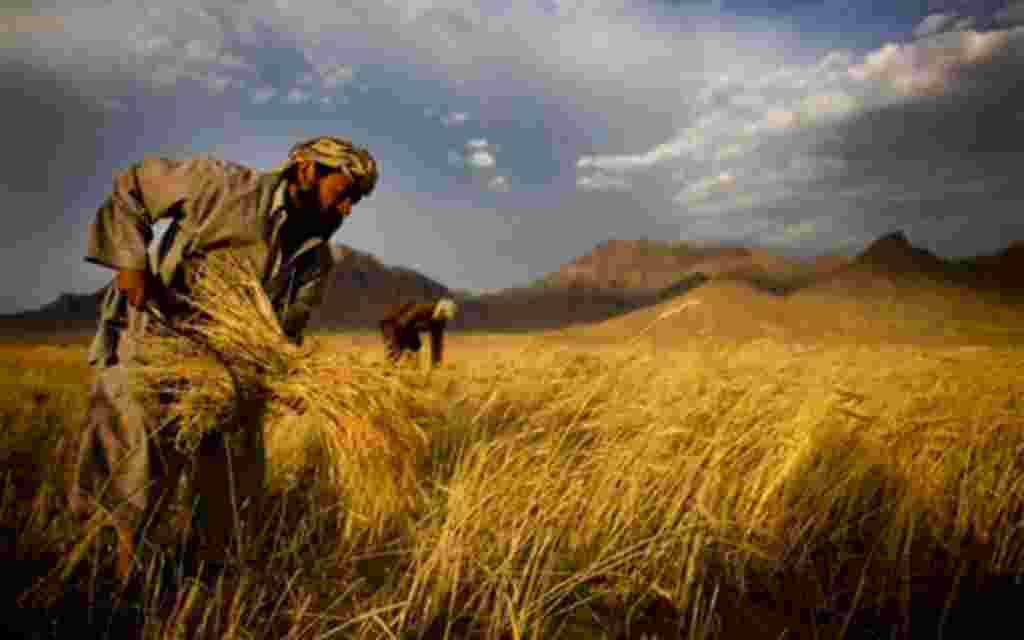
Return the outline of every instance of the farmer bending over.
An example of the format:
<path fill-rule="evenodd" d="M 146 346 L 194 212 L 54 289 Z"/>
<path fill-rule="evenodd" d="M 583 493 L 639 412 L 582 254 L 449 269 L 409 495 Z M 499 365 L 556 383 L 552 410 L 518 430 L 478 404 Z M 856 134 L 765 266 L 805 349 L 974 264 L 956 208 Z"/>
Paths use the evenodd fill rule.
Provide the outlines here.
<path fill-rule="evenodd" d="M 189 468 L 198 506 L 195 522 L 202 558 L 221 563 L 236 527 L 234 506 L 256 505 L 261 499 L 265 462 L 261 428 L 245 429 L 239 443 L 216 432 L 204 439 L 193 459 L 175 449 L 163 412 L 149 412 L 131 389 L 138 373 L 132 369 L 144 359 L 139 342 L 156 308 L 171 324 L 182 312 L 181 298 L 187 295 L 203 258 L 224 251 L 255 266 L 264 290 L 287 337 L 299 344 L 312 310 L 320 304 L 333 259 L 328 240 L 350 214 L 353 206 L 373 191 L 378 177 L 376 162 L 366 150 L 342 139 L 324 136 L 293 146 L 284 165 L 268 173 L 202 156 L 179 161 L 150 156 L 116 176 L 112 194 L 99 209 L 89 231 L 87 260 L 118 272 L 103 301 L 98 329 L 88 359 L 98 372 L 91 391 L 70 499 L 72 510 L 87 518 L 98 504 L 110 512 L 119 540 L 118 572 L 124 585 L 147 528 L 157 524 L 173 498 L 180 476 Z M 147 255 L 154 222 L 170 220 L 152 268 Z"/>

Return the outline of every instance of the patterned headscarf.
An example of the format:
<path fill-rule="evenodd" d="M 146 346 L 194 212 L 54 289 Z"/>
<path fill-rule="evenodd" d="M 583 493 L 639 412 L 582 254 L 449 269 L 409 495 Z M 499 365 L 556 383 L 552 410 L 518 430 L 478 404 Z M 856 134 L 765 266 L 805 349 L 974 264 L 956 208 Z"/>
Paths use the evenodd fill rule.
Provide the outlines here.
<path fill-rule="evenodd" d="M 289 152 L 286 167 L 292 165 L 300 160 L 308 160 L 340 170 L 353 179 L 363 198 L 369 195 L 375 187 L 378 177 L 377 163 L 365 148 L 356 146 L 348 140 L 330 136 L 320 136 L 294 145 Z"/>

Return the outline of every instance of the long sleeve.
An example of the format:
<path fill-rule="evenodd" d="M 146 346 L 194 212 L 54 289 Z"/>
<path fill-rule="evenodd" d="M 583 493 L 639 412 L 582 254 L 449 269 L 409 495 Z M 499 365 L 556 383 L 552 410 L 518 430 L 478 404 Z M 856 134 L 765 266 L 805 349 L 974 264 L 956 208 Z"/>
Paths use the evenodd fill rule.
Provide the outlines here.
<path fill-rule="evenodd" d="M 185 163 L 152 157 L 132 165 L 116 176 L 111 194 L 99 209 L 89 230 L 86 260 L 115 269 L 144 269 L 147 265 L 147 248 L 153 237 L 153 226 L 155 222 L 174 213 L 175 209 L 188 197 L 189 173 L 181 170 Z"/>
<path fill-rule="evenodd" d="M 261 242 L 264 232 L 262 215 L 269 204 L 269 197 L 280 178 L 205 156 L 196 156 L 183 160 L 170 160 L 156 156 L 148 156 L 115 177 L 113 191 L 99 210 L 89 230 L 89 246 L 85 260 L 116 269 L 144 269 L 147 263 L 146 250 L 153 237 L 153 225 L 161 219 L 173 217 L 180 221 L 183 233 L 188 236 L 191 249 L 199 252 L 215 247 L 240 246 Z"/>

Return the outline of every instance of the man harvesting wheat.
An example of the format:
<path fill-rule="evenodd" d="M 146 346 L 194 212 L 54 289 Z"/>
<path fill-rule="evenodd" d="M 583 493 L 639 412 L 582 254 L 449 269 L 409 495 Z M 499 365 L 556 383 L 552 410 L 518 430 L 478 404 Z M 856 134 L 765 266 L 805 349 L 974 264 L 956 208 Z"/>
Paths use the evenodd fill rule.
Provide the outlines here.
<path fill-rule="evenodd" d="M 86 260 L 116 270 L 116 276 L 103 301 L 98 329 L 88 361 L 99 370 L 91 393 L 71 496 L 71 507 L 84 516 L 100 505 L 111 513 L 119 541 L 118 573 L 126 581 L 147 527 L 157 524 L 173 498 L 180 476 L 190 465 L 194 472 L 190 488 L 198 497 L 197 521 L 200 544 L 208 559 L 221 560 L 235 530 L 237 508 L 259 500 L 266 465 L 260 428 L 248 429 L 250 442 L 236 448 L 216 432 L 204 439 L 193 458 L 175 449 L 164 415 L 147 409 L 137 392 L 138 368 L 146 359 L 142 339 L 148 325 L 156 321 L 174 324 L 207 257 L 227 254 L 253 267 L 283 331 L 294 343 L 300 343 L 312 310 L 321 303 L 333 259 L 328 239 L 350 214 L 353 206 L 373 191 L 378 177 L 376 162 L 366 150 L 342 139 L 323 136 L 293 146 L 285 165 L 267 173 L 201 156 L 179 161 L 149 157 L 116 176 L 114 188 L 90 227 Z M 170 220 L 152 268 L 147 253 L 154 222 Z"/>
<path fill-rule="evenodd" d="M 403 354 L 407 352 L 418 354 L 422 346 L 420 332 L 429 332 L 431 339 L 431 366 L 435 367 L 441 364 L 443 360 L 444 335 L 448 321 L 453 320 L 457 311 L 457 306 L 451 298 L 443 298 L 432 302 L 409 302 L 394 306 L 386 313 L 379 326 L 388 348 L 388 359 L 395 363 L 399 362 Z"/>

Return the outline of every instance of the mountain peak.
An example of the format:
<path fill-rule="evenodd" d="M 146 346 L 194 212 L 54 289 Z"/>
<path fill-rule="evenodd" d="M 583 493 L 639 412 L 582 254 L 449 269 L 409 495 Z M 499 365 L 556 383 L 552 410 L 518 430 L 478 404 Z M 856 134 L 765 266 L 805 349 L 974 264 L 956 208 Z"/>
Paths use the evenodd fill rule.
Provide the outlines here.
<path fill-rule="evenodd" d="M 911 244 L 903 231 L 896 231 L 881 236 L 867 247 L 857 258 L 855 262 L 861 265 L 896 273 L 931 271 L 942 266 L 942 261 L 928 250 L 915 247 Z"/>
<path fill-rule="evenodd" d="M 867 248 L 866 252 L 870 252 L 874 249 L 897 249 L 912 250 L 913 248 L 904 231 L 898 230 L 882 235 L 877 239 Z"/>

